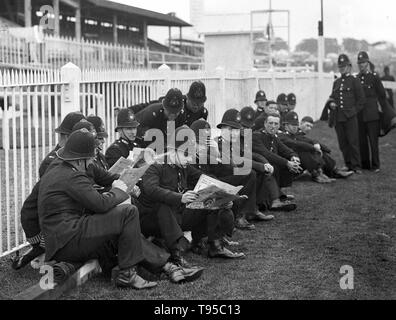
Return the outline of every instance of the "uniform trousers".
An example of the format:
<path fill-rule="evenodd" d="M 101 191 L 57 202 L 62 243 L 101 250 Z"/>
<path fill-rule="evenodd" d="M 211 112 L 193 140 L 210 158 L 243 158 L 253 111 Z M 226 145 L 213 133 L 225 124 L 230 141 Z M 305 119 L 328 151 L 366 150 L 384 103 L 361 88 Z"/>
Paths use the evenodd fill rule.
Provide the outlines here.
<path fill-rule="evenodd" d="M 335 127 L 338 139 L 340 149 L 343 155 L 345 164 L 350 170 L 355 170 L 361 168 L 361 161 L 359 143 L 359 133 L 358 120 L 356 116 L 355 116 L 343 122 L 337 122 Z"/>
<path fill-rule="evenodd" d="M 183 206 L 177 207 L 173 207 L 166 204 L 159 204 L 152 208 L 148 208 L 140 207 L 140 220 L 142 232 L 146 237 L 153 236 L 163 239 L 168 250 L 178 249 L 178 240 L 184 235 L 183 231 L 191 231 L 193 240 L 198 241 L 207 236 L 209 241 L 221 239 L 224 235 L 232 233 L 234 223 L 234 219 L 232 211 L 227 209 L 219 210 L 193 210 L 187 209 Z"/>
<path fill-rule="evenodd" d="M 363 169 L 380 169 L 379 148 L 379 142 L 380 124 L 379 120 L 377 121 L 373 121 L 367 122 L 359 121 L 359 132 L 360 150 L 362 165 Z"/>
<path fill-rule="evenodd" d="M 104 272 L 108 272 L 118 264 L 120 269 L 126 269 L 140 264 L 150 271 L 157 272 L 165 265 L 169 257 L 168 253 L 152 244 L 141 235 L 138 209 L 134 206 L 130 205 L 121 205 L 104 214 L 99 214 L 87 216 L 73 239 L 67 243 L 65 247 L 57 251 L 52 260 L 76 263 L 83 263 L 92 259 L 98 259 L 101 266 Z"/>

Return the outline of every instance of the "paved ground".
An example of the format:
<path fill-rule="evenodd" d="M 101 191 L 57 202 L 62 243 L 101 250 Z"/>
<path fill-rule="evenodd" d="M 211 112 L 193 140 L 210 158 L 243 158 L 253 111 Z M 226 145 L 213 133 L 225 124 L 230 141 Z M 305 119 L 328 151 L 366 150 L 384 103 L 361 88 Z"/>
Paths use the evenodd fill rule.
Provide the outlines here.
<path fill-rule="evenodd" d="M 392 132 L 388 137 L 381 139 L 381 151 L 383 163 L 382 173 L 378 174 L 366 172 L 361 176 L 355 176 L 346 181 L 339 181 L 335 184 L 322 186 L 306 180 L 297 181 L 289 191 L 297 196 L 299 209 L 295 213 L 277 214 L 274 222 L 257 225 L 257 231 L 236 234 L 234 238 L 242 243 L 239 249 L 247 253 L 247 259 L 243 261 L 221 261 L 188 255 L 188 260 L 207 267 L 202 279 L 194 283 L 178 286 L 165 281 L 160 283 L 159 287 L 151 291 L 142 292 L 118 290 L 99 276 L 80 288 L 63 297 L 67 299 L 249 299 L 396 299 L 396 201 L 394 197 L 396 193 L 396 132 Z M 8 262 L 4 260 L 0 262 L 0 298 L 10 298 L 38 279 L 38 275 L 27 269 L 18 274 L 11 271 Z M 334 132 L 321 122 L 312 136 L 321 136 L 323 141 L 335 151 L 335 157 L 340 161 L 340 154 L 336 145 Z M 339 282 L 341 277 L 340 267 L 348 265 L 354 268 L 354 290 L 347 291 L 341 290 Z"/>

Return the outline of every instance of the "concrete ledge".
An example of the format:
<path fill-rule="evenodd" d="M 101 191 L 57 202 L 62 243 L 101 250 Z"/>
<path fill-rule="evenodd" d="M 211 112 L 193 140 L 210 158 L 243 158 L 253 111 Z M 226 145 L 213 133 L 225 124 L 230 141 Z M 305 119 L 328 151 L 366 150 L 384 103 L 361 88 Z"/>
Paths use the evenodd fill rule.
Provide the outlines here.
<path fill-rule="evenodd" d="M 56 284 L 54 288 L 50 290 L 43 290 L 40 286 L 40 284 L 37 284 L 29 288 L 15 297 L 14 300 L 54 300 L 58 299 L 61 295 L 75 288 L 80 286 L 89 280 L 93 276 L 101 271 L 101 269 L 97 260 L 92 260 L 94 261 L 90 261 L 83 266 L 67 280 L 61 284 Z"/>

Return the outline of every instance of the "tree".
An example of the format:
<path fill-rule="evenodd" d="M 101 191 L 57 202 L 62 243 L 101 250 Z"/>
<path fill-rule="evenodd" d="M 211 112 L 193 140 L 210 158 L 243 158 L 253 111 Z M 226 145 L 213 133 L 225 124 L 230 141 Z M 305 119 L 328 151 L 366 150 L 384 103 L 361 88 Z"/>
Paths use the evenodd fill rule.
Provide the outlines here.
<path fill-rule="evenodd" d="M 368 51 L 369 49 L 369 45 L 367 41 L 365 40 L 359 40 L 352 38 L 344 38 L 342 43 L 344 48 L 346 52 L 355 54 L 361 51 Z"/>

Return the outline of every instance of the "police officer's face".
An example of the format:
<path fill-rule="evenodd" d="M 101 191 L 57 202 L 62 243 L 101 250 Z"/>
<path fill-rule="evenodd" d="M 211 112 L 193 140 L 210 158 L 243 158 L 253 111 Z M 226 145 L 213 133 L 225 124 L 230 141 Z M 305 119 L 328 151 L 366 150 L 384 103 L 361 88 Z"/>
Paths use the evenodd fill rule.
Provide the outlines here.
<path fill-rule="evenodd" d="M 265 122 L 264 125 L 266 132 L 273 135 L 277 133 L 280 127 L 280 119 L 277 117 L 275 117 L 269 116 Z"/>
<path fill-rule="evenodd" d="M 186 105 L 187 109 L 194 113 L 196 113 L 203 109 L 204 107 L 204 103 L 193 101 L 191 99 L 187 98 L 187 102 Z"/>
<path fill-rule="evenodd" d="M 276 113 L 278 112 L 278 108 L 276 104 L 271 104 L 269 105 L 264 107 L 265 113 L 267 114 Z"/>
<path fill-rule="evenodd" d="M 97 141 L 97 145 L 98 143 L 97 148 L 100 152 L 101 151 L 103 150 L 104 142 L 105 144 L 105 139 L 102 137 L 99 138 L 98 136 Z"/>
<path fill-rule="evenodd" d="M 263 109 L 265 110 L 266 105 L 266 101 L 257 101 L 256 104 L 258 109 Z"/>
<path fill-rule="evenodd" d="M 179 150 L 175 152 L 175 163 L 177 166 L 185 168 L 188 164 L 192 163 L 192 156 L 189 155 L 187 150 L 185 151 L 181 151 Z"/>
<path fill-rule="evenodd" d="M 343 75 L 349 73 L 350 73 L 351 69 L 351 66 L 349 65 L 347 65 L 343 67 L 339 67 L 339 72 Z"/>
<path fill-rule="evenodd" d="M 234 143 L 238 141 L 238 139 L 240 136 L 240 130 L 227 126 L 223 126 L 221 129 L 221 136 L 226 140 Z"/>
<path fill-rule="evenodd" d="M 180 115 L 181 111 L 177 113 L 172 113 L 165 109 L 164 112 L 164 114 L 167 120 L 170 121 L 175 121 L 179 115 Z"/>
<path fill-rule="evenodd" d="M 358 66 L 360 71 L 362 72 L 367 71 L 369 67 L 369 63 L 367 62 L 363 62 L 365 63 L 359 63 Z"/>
<path fill-rule="evenodd" d="M 130 141 L 134 141 L 136 139 L 137 131 L 137 127 L 135 128 L 123 128 L 121 131 L 121 136 L 126 139 Z"/>
<path fill-rule="evenodd" d="M 296 125 L 287 124 L 285 127 L 287 131 L 293 134 L 296 134 L 298 131 L 298 126 Z"/>
<path fill-rule="evenodd" d="M 288 105 L 282 104 L 278 104 L 278 109 L 280 112 L 284 112 L 288 111 Z"/>
<path fill-rule="evenodd" d="M 300 126 L 301 131 L 305 133 L 306 134 L 308 134 L 313 128 L 313 124 L 309 122 L 302 122 Z"/>

